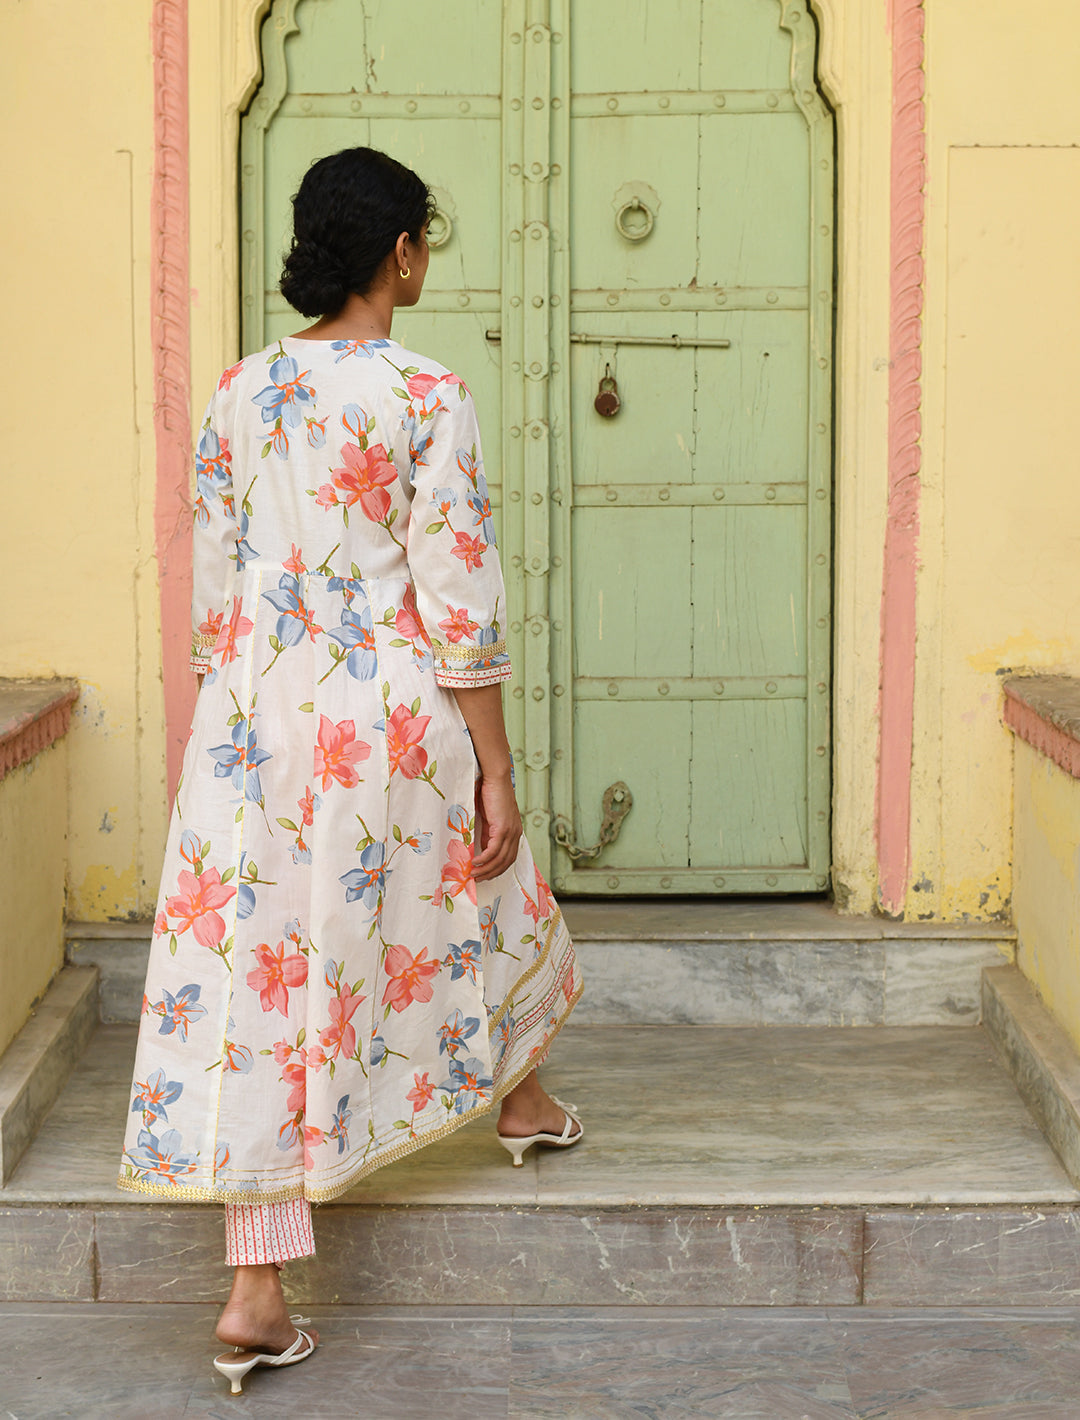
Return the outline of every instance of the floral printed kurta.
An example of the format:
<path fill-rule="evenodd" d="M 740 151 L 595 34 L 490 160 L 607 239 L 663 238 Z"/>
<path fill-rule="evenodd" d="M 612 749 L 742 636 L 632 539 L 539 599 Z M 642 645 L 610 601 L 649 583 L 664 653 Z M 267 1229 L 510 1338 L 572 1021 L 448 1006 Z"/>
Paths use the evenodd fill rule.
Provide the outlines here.
<path fill-rule="evenodd" d="M 511 673 L 503 636 L 505 603 L 472 399 L 456 375 L 391 341 L 312 341 L 289 338 L 225 371 L 208 409 L 197 452 L 193 668 L 204 673 L 170 830 L 145 990 L 121 1187 L 164 1196 L 240 1202 L 331 1198 L 374 1169 L 446 1133 L 489 1107 L 535 1066 L 581 993 L 573 951 L 562 917 L 523 840 L 515 865 L 495 881 L 474 882 L 476 757 L 450 689 L 496 683 Z"/>

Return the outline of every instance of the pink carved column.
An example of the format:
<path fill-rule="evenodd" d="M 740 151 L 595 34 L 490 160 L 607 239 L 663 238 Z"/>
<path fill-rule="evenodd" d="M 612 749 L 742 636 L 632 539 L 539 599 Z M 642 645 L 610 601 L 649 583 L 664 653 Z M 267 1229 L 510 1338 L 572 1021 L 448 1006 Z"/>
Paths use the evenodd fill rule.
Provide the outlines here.
<path fill-rule="evenodd" d="M 171 802 L 179 775 L 195 694 L 195 678 L 189 673 L 191 570 L 189 277 L 188 116 L 187 0 L 156 0 L 152 11 L 155 147 L 152 199 L 152 341 L 154 356 L 154 420 L 156 455 L 155 550 L 158 564 L 168 792 Z"/>
<path fill-rule="evenodd" d="M 877 797 L 877 835 L 880 906 L 889 914 L 903 911 L 909 868 L 916 625 L 916 593 L 921 453 L 921 352 L 924 268 L 924 191 L 926 178 L 924 0 L 890 0 L 892 34 L 892 92 L 888 495 L 881 616 L 879 700 L 879 767 Z"/>

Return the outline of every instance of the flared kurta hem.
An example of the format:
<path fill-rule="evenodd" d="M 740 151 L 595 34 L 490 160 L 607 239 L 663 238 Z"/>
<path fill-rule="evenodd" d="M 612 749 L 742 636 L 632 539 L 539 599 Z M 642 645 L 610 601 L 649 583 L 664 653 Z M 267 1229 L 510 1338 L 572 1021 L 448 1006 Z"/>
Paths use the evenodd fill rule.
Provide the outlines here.
<path fill-rule="evenodd" d="M 537 1067 L 537 1061 L 531 1058 L 519 1066 L 509 1078 L 497 1083 L 490 1099 L 459 1115 L 451 1115 L 442 1126 L 414 1139 L 404 1140 L 334 1186 L 310 1189 L 303 1185 L 293 1185 L 270 1191 L 215 1190 L 179 1185 L 155 1184 L 137 1179 L 120 1176 L 116 1186 L 123 1191 L 153 1196 L 157 1199 L 180 1202 L 205 1202 L 220 1205 L 249 1205 L 285 1202 L 301 1197 L 312 1203 L 319 1204 L 333 1201 L 377 1170 L 448 1136 L 460 1128 L 489 1113 Z M 585 986 L 580 982 L 548 1036 L 546 1049 L 560 1033 L 583 992 Z"/>

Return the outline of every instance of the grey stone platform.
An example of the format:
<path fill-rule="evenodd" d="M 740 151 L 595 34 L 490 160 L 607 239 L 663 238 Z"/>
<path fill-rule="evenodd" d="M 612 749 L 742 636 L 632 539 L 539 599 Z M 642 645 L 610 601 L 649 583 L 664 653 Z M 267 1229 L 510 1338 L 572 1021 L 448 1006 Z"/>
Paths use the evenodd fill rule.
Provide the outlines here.
<path fill-rule="evenodd" d="M 842 915 L 831 902 L 815 899 L 734 899 L 569 901 L 563 905 L 584 971 L 588 991 L 575 1011 L 575 1024 L 691 1024 L 725 1026 L 862 1026 L 973 1025 L 979 1020 L 981 970 L 1015 960 L 1015 929 L 1004 923 L 978 923 L 955 926 Z M 102 1017 L 105 1022 L 137 1022 L 149 949 L 150 923 L 68 923 L 67 956 L 71 963 L 100 969 Z"/>
<path fill-rule="evenodd" d="M 1080 1299 L 1080 1195 L 1040 1133 L 981 1028 L 623 1027 L 570 1025 L 543 1074 L 547 1088 L 581 1107 L 588 1135 L 572 1152 L 531 1151 L 525 1168 L 513 1171 L 486 1118 L 378 1173 L 315 1215 L 320 1257 L 288 1269 L 290 1297 L 299 1304 L 748 1305 L 1047 1305 Z M 191 1301 L 220 1299 L 227 1281 L 220 1210 L 212 1207 L 143 1204 L 113 1189 L 128 1097 L 134 1030 L 102 1027 L 0 1200 L 0 1295 L 12 1300 Z"/>
<path fill-rule="evenodd" d="M 965 1420 L 1076 1420 L 1080 1353 L 1080 1308 L 1000 1309 L 639 1308 L 417 1307 L 346 1307 L 312 1310 L 323 1343 L 309 1362 L 295 1368 L 254 1373 L 236 1398 L 211 1367 L 216 1308 L 206 1305 L 0 1305 L 0 1405 L 16 1420 L 297 1420 L 591 1420 Z"/>

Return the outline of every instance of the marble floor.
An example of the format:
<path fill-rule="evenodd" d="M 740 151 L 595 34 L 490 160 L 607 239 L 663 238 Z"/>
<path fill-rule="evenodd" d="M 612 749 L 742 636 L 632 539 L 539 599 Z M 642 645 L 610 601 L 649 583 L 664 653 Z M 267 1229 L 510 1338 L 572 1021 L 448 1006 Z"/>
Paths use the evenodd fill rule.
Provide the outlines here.
<path fill-rule="evenodd" d="M 1080 1198 L 1023 1104 L 980 1027 L 855 1028 L 656 1026 L 570 1026 L 563 1033 L 542 1076 L 549 1090 L 581 1107 L 587 1137 L 572 1152 L 531 1150 L 522 1169 L 512 1169 L 487 1117 L 368 1178 L 341 1201 L 350 1203 L 591 1205 L 660 1204 L 752 1205 L 1070 1203 Z M 135 1036 L 131 1026 L 103 1026 L 7 1187 L 0 1192 L 0 1204 L 131 1201 L 113 1188 L 125 1120 Z M 71 1168 L 71 1140 L 79 1139 L 79 1170 Z"/>
<path fill-rule="evenodd" d="M 0 1305 L 0 1414 L 7 1420 L 214 1420 L 305 1416 L 317 1420 L 673 1420 L 685 1417 L 736 1420 L 1073 1420 L 1080 1414 L 1080 1308 L 918 1310 L 701 1308 L 561 1308 L 337 1307 L 313 1312 L 324 1343 L 311 1361 L 290 1370 L 256 1372 L 236 1398 L 212 1369 L 214 1308 L 196 1305 L 106 1305 Z"/>

